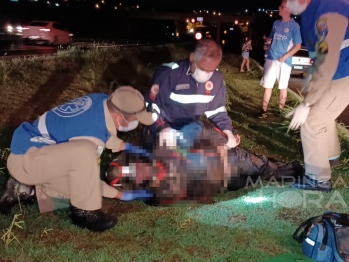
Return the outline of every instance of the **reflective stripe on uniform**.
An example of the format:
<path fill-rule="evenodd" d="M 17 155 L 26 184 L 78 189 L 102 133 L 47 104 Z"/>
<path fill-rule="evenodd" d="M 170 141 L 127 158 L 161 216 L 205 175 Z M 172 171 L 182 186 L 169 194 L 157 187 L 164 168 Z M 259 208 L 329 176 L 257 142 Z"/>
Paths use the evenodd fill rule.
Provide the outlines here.
<path fill-rule="evenodd" d="M 164 63 L 163 66 L 166 66 L 172 68 L 170 69 L 175 69 L 179 67 L 179 65 L 177 63 L 173 62 L 169 63 Z"/>
<path fill-rule="evenodd" d="M 53 139 L 49 136 L 46 124 L 46 117 L 47 113 L 44 113 L 43 115 L 39 117 L 38 124 L 38 129 L 41 135 L 41 138 L 40 136 L 34 137 L 30 139 L 32 142 L 36 142 L 50 144 L 56 144 L 56 141 L 52 140 Z"/>
<path fill-rule="evenodd" d="M 305 241 L 312 246 L 316 245 L 315 244 L 315 241 L 311 240 L 310 238 L 306 238 Z"/>
<path fill-rule="evenodd" d="M 221 106 L 223 107 L 220 107 L 212 111 L 206 111 L 205 114 L 208 118 L 213 116 L 214 115 L 218 113 L 224 112 L 228 112 L 227 111 L 225 107 L 226 106 Z"/>
<path fill-rule="evenodd" d="M 341 49 L 339 50 L 345 49 L 343 48 L 349 47 L 349 39 L 347 39 L 343 41 L 341 45 Z"/>
<path fill-rule="evenodd" d="M 202 103 L 207 103 L 211 102 L 214 98 L 216 96 L 202 95 L 183 95 L 172 93 L 171 92 L 170 99 L 172 100 L 183 104 Z"/>

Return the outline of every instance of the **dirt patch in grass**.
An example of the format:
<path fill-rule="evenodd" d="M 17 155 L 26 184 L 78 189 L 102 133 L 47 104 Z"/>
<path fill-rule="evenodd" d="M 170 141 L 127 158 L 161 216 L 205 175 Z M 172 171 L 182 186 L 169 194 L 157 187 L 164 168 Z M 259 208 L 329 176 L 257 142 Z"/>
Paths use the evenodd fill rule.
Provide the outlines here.
<path fill-rule="evenodd" d="M 246 216 L 241 215 L 237 214 L 238 215 L 233 215 L 229 217 L 229 222 L 233 224 L 238 223 L 245 223 L 246 221 Z"/>
<path fill-rule="evenodd" d="M 65 230 L 53 229 L 55 230 L 44 232 L 44 229 L 41 234 L 36 234 L 33 240 L 34 242 L 38 242 L 45 243 L 45 245 L 59 245 L 73 240 L 76 236 L 73 232 L 66 229 Z M 81 237 L 81 235 L 78 236 Z"/>
<path fill-rule="evenodd" d="M 234 239 L 233 240 L 234 245 L 239 246 L 246 246 L 250 241 L 250 237 L 246 235 L 247 236 L 243 235 L 241 237 Z"/>
<path fill-rule="evenodd" d="M 273 243 L 267 243 L 265 244 L 261 244 L 257 246 L 258 249 L 273 256 L 279 255 L 279 254 L 287 252 L 287 249 L 284 248 L 280 246 L 276 245 Z"/>
<path fill-rule="evenodd" d="M 143 209 L 141 206 L 134 203 L 121 202 L 116 200 L 113 202 L 103 203 L 102 210 L 104 212 L 115 216 L 119 216 L 123 214 L 127 214 L 141 211 Z"/>
<path fill-rule="evenodd" d="M 187 253 L 191 256 L 196 257 L 198 256 L 206 258 L 211 258 L 211 253 L 207 250 L 202 247 L 198 246 L 192 246 L 185 249 Z"/>
<path fill-rule="evenodd" d="M 168 253 L 175 245 L 176 244 L 172 241 L 170 241 L 164 240 L 166 241 L 162 241 L 158 248 L 158 250 L 162 253 Z"/>
<path fill-rule="evenodd" d="M 303 215 L 302 217 L 302 212 L 296 209 L 290 208 L 281 208 L 276 216 L 276 219 L 289 221 L 294 224 L 297 225 L 301 224 L 304 220 Z"/>
<path fill-rule="evenodd" d="M 184 260 L 178 255 L 173 255 L 169 257 L 164 261 L 169 262 L 181 262 Z"/>

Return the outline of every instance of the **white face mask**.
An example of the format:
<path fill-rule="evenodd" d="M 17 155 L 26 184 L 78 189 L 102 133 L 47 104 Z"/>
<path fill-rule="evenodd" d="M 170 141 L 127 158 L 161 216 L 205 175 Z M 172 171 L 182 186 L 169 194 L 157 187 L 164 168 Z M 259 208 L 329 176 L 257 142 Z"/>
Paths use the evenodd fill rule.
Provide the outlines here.
<path fill-rule="evenodd" d="M 119 121 L 118 123 L 119 125 L 118 130 L 122 132 L 126 132 L 131 131 L 137 128 L 137 127 L 139 123 L 139 121 L 138 120 L 134 120 L 130 122 L 126 121 L 126 120 L 125 118 L 126 123 L 127 123 L 129 124 L 125 127 L 120 125 Z"/>
<path fill-rule="evenodd" d="M 212 76 L 214 72 L 207 73 L 207 72 L 201 70 L 196 67 L 194 74 L 192 74 L 192 77 L 199 83 L 204 83 L 208 81 Z"/>
<path fill-rule="evenodd" d="M 307 7 L 307 1 L 302 4 L 300 4 L 298 0 L 288 0 L 286 5 L 289 10 L 291 13 L 292 14 L 297 15 L 295 14 L 299 15 L 304 12 Z"/>

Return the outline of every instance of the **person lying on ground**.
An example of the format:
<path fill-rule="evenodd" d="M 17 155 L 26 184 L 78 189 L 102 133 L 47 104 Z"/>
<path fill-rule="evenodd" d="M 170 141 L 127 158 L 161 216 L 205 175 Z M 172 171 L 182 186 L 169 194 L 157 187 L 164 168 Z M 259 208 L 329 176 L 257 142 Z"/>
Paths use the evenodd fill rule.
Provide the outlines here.
<path fill-rule="evenodd" d="M 154 197 L 147 202 L 162 204 L 173 204 L 181 200 L 194 201 L 200 203 L 210 203 L 214 197 L 228 190 L 235 190 L 245 187 L 251 182 L 255 182 L 259 179 L 269 180 L 273 178 L 277 180 L 288 179 L 293 179 L 303 174 L 303 169 L 297 162 L 281 163 L 269 158 L 250 153 L 239 147 L 232 149 L 226 148 L 227 135 L 210 123 L 193 122 L 181 129 L 175 147 L 160 146 L 155 143 L 152 153 L 140 147 L 130 147 L 110 163 L 109 167 L 106 173 L 106 181 L 112 186 L 129 190 L 145 190 L 151 192 Z M 226 151 L 231 173 L 227 173 L 222 162 L 222 151 Z"/>

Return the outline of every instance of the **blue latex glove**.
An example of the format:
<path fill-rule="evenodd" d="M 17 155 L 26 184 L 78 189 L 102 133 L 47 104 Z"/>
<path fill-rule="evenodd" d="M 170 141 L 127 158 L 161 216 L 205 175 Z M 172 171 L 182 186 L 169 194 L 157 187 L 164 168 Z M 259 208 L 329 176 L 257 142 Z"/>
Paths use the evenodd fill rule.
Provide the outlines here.
<path fill-rule="evenodd" d="M 148 151 L 137 146 L 135 146 L 131 145 L 133 144 L 127 143 L 125 145 L 125 151 L 128 153 L 138 154 L 151 158 L 152 156 L 152 154 L 148 152 Z"/>
<path fill-rule="evenodd" d="M 140 200 L 145 200 L 152 197 L 153 195 L 152 193 L 148 192 L 145 190 L 136 190 L 134 191 L 124 191 L 122 192 L 122 196 L 121 200 L 124 201 L 130 201 L 139 199 Z"/>

